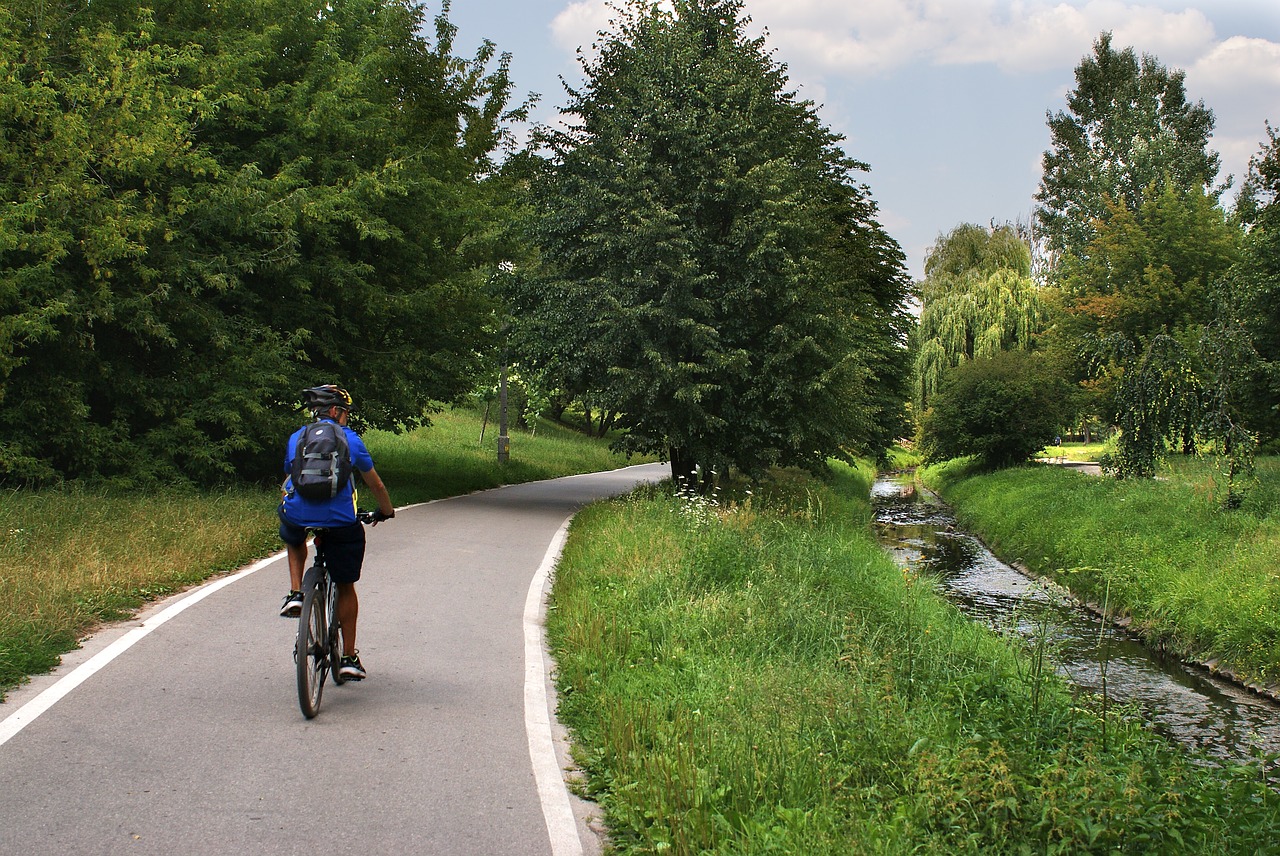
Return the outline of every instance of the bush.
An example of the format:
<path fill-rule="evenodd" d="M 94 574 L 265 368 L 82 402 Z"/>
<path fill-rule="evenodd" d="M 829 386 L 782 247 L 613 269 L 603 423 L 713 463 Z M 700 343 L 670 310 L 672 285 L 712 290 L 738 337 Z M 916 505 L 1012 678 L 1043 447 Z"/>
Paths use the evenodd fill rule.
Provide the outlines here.
<path fill-rule="evenodd" d="M 989 467 L 996 468 L 1024 462 L 1050 443 L 1068 415 L 1070 388 L 1040 354 L 1024 351 L 1006 351 L 987 358 L 964 362 L 949 370 L 922 419 L 921 431 L 924 450 L 932 461 L 974 455 Z"/>

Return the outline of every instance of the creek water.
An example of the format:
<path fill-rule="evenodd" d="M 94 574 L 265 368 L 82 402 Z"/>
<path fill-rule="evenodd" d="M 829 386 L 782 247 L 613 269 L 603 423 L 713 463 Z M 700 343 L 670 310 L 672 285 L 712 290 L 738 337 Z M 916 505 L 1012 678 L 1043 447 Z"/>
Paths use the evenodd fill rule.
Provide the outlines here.
<path fill-rule="evenodd" d="M 1077 686 L 1101 695 L 1105 668 L 1106 696 L 1113 703 L 1135 703 L 1153 729 L 1214 760 L 1230 761 L 1280 753 L 1280 704 L 1175 659 L 1158 655 L 1127 632 L 1079 605 L 1062 588 L 1033 580 L 996 558 L 977 538 L 961 530 L 948 507 L 915 489 L 912 475 L 882 477 L 871 489 L 876 529 L 882 544 L 901 566 L 935 582 L 940 592 L 970 617 L 1036 644 L 1044 637 L 1058 672 Z"/>

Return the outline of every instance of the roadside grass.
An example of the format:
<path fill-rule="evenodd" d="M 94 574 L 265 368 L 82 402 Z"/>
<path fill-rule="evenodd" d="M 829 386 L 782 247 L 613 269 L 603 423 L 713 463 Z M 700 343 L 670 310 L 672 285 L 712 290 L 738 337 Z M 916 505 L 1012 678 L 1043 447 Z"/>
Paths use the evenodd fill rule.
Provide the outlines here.
<path fill-rule="evenodd" d="M 828 486 L 797 477 L 722 504 L 672 498 L 658 486 L 590 507 L 576 518 L 555 581 L 547 628 L 558 662 L 561 719 L 571 728 L 586 793 L 600 802 L 617 854 L 723 854 L 1088 853 L 1273 853 L 1280 849 L 1280 796 L 1263 785 L 1256 769 L 1201 767 L 1133 720 L 1105 722 L 1051 673 L 1039 672 L 1004 640 L 962 616 L 924 581 L 898 569 L 870 534 L 869 471 L 841 469 Z"/>
<path fill-rule="evenodd" d="M 921 470 L 921 478 L 953 506 L 960 521 L 1006 560 L 1023 563 L 1032 573 L 1053 576 L 1085 600 L 1102 603 L 1108 592 L 1111 605 L 1134 620 L 1134 629 L 1179 656 L 1215 662 L 1247 681 L 1265 684 L 1280 684 L 1280 457 L 1268 456 L 1257 460 L 1257 477 L 1239 511 L 1222 511 L 1223 480 L 1212 460 L 1176 457 L 1163 468 L 1157 479 L 1117 481 L 1040 465 L 982 474 L 959 460 Z"/>
<path fill-rule="evenodd" d="M 498 423 L 491 420 L 484 429 L 484 438 L 481 444 L 482 412 L 460 408 L 433 415 L 431 427 L 400 435 L 372 430 L 364 436 L 374 456 L 379 474 L 387 484 L 397 505 L 406 505 L 500 486 L 580 473 L 606 470 L 654 459 L 637 457 L 630 460 L 609 451 L 607 441 L 596 439 L 542 418 L 532 430 L 509 428 L 510 460 L 504 465 L 497 462 Z"/>
<path fill-rule="evenodd" d="M 1087 443 L 1073 442 L 1069 442 L 1059 445 L 1049 445 L 1036 457 L 1045 458 L 1062 458 L 1072 461 L 1096 462 L 1106 448 L 1106 444 L 1102 442 Z"/>
<path fill-rule="evenodd" d="M 78 640 L 100 623 L 125 618 L 141 605 L 280 550 L 275 509 L 280 494 L 274 486 L 245 486 L 222 491 L 164 489 L 141 493 L 124 493 L 80 484 L 40 490 L 11 490 L 0 494 L 0 696 L 29 676 L 56 667 L 61 654 L 76 647 Z M 380 473 L 400 506 L 501 485 L 624 466 L 628 461 L 609 452 L 605 444 L 550 423 L 540 422 L 535 435 L 523 430 L 511 431 L 511 460 L 505 467 L 496 462 L 496 427 L 492 426 L 480 447 L 481 416 L 466 409 L 437 414 L 432 426 L 403 436 L 374 431 L 365 435 Z"/>

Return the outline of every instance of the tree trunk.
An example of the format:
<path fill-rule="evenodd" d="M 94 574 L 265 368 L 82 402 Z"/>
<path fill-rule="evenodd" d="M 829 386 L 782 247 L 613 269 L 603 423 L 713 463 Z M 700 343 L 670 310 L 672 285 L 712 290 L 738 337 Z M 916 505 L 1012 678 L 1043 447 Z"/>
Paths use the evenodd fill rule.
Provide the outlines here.
<path fill-rule="evenodd" d="M 696 462 L 688 455 L 687 450 L 677 447 L 670 448 L 671 469 L 672 477 L 678 490 L 693 489 L 697 487 L 695 476 Z"/>

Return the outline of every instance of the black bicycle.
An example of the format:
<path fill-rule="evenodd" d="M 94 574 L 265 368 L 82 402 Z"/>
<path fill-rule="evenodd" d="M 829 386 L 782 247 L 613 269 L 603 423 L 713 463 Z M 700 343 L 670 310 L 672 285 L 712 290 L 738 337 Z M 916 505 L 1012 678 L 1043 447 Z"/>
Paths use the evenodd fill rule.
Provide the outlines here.
<path fill-rule="evenodd" d="M 302 712 L 308 720 L 318 715 L 326 677 L 332 675 L 334 683 L 340 685 L 347 681 L 340 674 L 339 666 L 342 652 L 340 626 L 336 610 L 337 598 L 337 585 L 329 575 L 324 553 L 324 529 L 316 530 L 314 564 L 305 572 L 302 585 L 303 599 L 299 620 L 295 652 L 298 696 Z M 372 524 L 385 519 L 373 512 L 359 512 L 357 516 L 361 524 Z"/>

